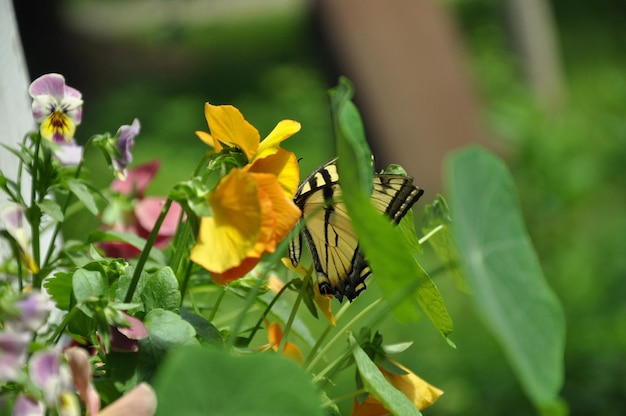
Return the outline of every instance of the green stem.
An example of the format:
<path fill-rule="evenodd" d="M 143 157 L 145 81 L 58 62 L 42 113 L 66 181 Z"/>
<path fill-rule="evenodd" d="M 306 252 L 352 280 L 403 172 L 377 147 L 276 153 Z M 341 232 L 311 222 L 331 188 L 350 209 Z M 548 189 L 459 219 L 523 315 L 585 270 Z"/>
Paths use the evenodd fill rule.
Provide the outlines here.
<path fill-rule="evenodd" d="M 325 329 L 319 337 L 316 343 L 312 348 L 304 363 L 303 367 L 307 367 L 319 349 L 330 332 L 335 326 L 330 322 Z M 342 307 L 335 316 L 335 320 L 337 323 L 352 304 L 348 302 L 342 306 Z"/>
<path fill-rule="evenodd" d="M 185 272 L 181 286 L 180 284 L 181 300 L 180 305 L 182 306 L 189 282 L 193 265 L 191 261 L 188 261 L 187 266 L 186 264 Z"/>
<path fill-rule="evenodd" d="M 143 269 L 148 258 L 151 250 L 155 243 L 158 236 L 158 233 L 173 201 L 169 197 L 165 203 L 157 220 L 147 240 L 136 265 L 124 302 L 129 303 L 131 302 Z"/>
<path fill-rule="evenodd" d="M 348 399 L 351 399 L 358 395 L 363 393 L 367 393 L 367 390 L 364 388 L 348 393 L 339 396 L 334 399 L 326 401 L 322 406 L 324 407 L 328 407 L 332 405 Z"/>
<path fill-rule="evenodd" d="M 184 253 L 186 253 L 188 249 L 188 244 L 189 238 L 191 234 L 191 226 L 189 222 L 185 222 L 180 236 L 175 239 L 176 243 L 176 249 L 169 263 L 170 267 L 174 272 L 177 276 L 179 270 L 180 264 L 182 260 Z M 181 213 L 179 220 L 177 229 L 180 229 L 180 225 L 182 224 L 182 217 L 185 213 Z"/>
<path fill-rule="evenodd" d="M 56 329 L 52 336 L 53 342 L 54 344 L 58 343 L 63 332 L 69 322 L 76 313 L 78 310 L 78 308 L 76 304 L 64 317 L 62 321 Z"/>
<path fill-rule="evenodd" d="M 60 231 L 61 226 L 62 222 L 57 222 L 55 225 L 47 252 L 45 258 L 43 265 L 47 265 L 53 253 L 55 245 L 54 243 Z M 68 194 L 64 202 L 64 204 L 61 210 L 65 218 L 66 211 L 67 211 L 72 194 L 68 190 Z M 79 178 L 83 165 L 84 157 L 78 165 L 74 176 L 75 180 Z M 85 145 L 85 151 L 86 150 L 92 139 L 91 137 Z"/>
<path fill-rule="evenodd" d="M 320 371 L 316 373 L 312 380 L 314 384 L 319 382 L 328 373 L 340 363 L 347 357 L 352 354 L 352 350 L 345 351 L 329 364 L 325 368 Z"/>
<path fill-rule="evenodd" d="M 438 232 L 442 230 L 444 226 L 442 225 L 444 224 L 440 224 L 434 228 L 421 238 L 418 241 L 420 245 L 422 245 L 430 238 Z"/>
<path fill-rule="evenodd" d="M 311 278 L 309 277 L 308 279 L 304 279 L 295 302 L 292 308 L 290 315 L 283 331 L 283 335 L 281 339 L 278 351 L 283 351 L 286 344 L 287 338 L 296 315 L 303 297 L 307 292 L 308 287 L 311 283 Z"/>
<path fill-rule="evenodd" d="M 37 199 L 38 177 L 38 173 L 39 153 L 41 141 L 41 135 L 37 134 L 35 141 L 34 139 L 35 147 L 31 169 L 32 175 L 31 192 L 29 220 L 31 227 L 32 238 L 33 260 L 36 266 L 37 270 L 33 275 L 33 287 L 39 289 L 41 285 L 40 270 L 40 231 L 39 229 L 41 217 L 41 213 L 36 203 Z"/>
<path fill-rule="evenodd" d="M 228 349 L 232 348 L 235 342 L 238 333 L 242 325 L 246 315 L 254 303 L 257 295 L 263 283 L 264 279 L 258 278 L 254 285 L 249 292 L 246 297 L 245 302 L 238 315 L 234 323 L 230 336 L 227 338 L 225 346 Z"/>
<path fill-rule="evenodd" d="M 336 334 L 316 355 L 309 364 L 306 368 L 306 372 L 311 372 L 313 368 L 321 358 L 325 356 L 328 351 L 348 330 L 350 328 L 363 318 L 366 314 L 382 302 L 382 298 L 373 302 L 361 311 L 344 326 L 341 331 Z"/>
<path fill-rule="evenodd" d="M 221 303 L 225 296 L 226 292 L 226 287 L 222 287 L 222 290 L 212 309 L 211 313 L 208 319 L 209 322 L 213 322 L 217 313 L 217 311 Z"/>
<path fill-rule="evenodd" d="M 292 281 L 290 281 L 281 288 L 280 290 L 269 303 L 249 335 L 246 344 L 249 345 L 254 337 L 256 333 L 263 323 L 263 322 L 271 310 L 273 306 L 276 302 L 287 289 L 292 286 Z"/>

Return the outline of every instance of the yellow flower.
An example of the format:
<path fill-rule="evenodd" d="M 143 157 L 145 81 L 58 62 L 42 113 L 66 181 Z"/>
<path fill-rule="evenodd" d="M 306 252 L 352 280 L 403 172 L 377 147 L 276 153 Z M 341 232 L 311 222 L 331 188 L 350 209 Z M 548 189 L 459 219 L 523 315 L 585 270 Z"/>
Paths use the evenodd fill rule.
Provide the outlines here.
<path fill-rule="evenodd" d="M 271 253 L 275 251 L 277 243 L 285 237 L 300 217 L 300 211 L 290 198 L 286 196 L 275 175 L 270 173 L 255 173 L 240 169 L 234 169 L 220 181 L 215 189 L 207 198 L 213 213 L 212 217 L 202 217 L 196 244 L 191 250 L 191 260 L 209 270 L 217 283 L 223 284 L 241 277 L 250 271 L 258 263 L 265 252 Z"/>
<path fill-rule="evenodd" d="M 271 348 L 278 352 L 283 335 L 282 329 L 281 329 L 279 324 L 274 322 L 268 325 L 268 338 Z M 297 345 L 291 342 L 287 341 L 284 346 L 283 355 L 301 364 L 305 363 L 304 362 L 304 358 L 300 350 Z"/>
<path fill-rule="evenodd" d="M 256 266 L 264 253 L 274 253 L 277 244 L 286 236 L 302 214 L 293 201 L 299 181 L 299 169 L 296 155 L 281 148 L 279 144 L 300 130 L 300 123 L 290 120 L 282 120 L 261 143 L 258 132 L 234 106 L 216 106 L 205 103 L 205 115 L 211 133 L 197 132 L 198 137 L 218 153 L 226 149 L 236 149 L 246 157 L 246 164 L 240 168 L 232 169 L 218 184 L 207 199 L 214 216 L 201 218 L 196 244 L 191 250 L 191 260 L 209 270 L 217 283 L 224 284 L 243 276 Z"/>
<path fill-rule="evenodd" d="M 431 385 L 416 375 L 410 370 L 395 361 L 391 360 L 395 365 L 404 370 L 406 374 L 397 374 L 391 373 L 380 367 L 379 369 L 388 382 L 405 395 L 415 406 L 418 410 L 422 410 L 432 405 L 443 393 L 443 391 Z M 379 401 L 369 394 L 363 403 L 359 403 L 358 398 L 355 397 L 351 416 L 381 416 L 391 414 Z"/>
<path fill-rule="evenodd" d="M 216 106 L 205 103 L 205 116 L 211 133 L 199 131 L 195 132 L 201 140 L 213 148 L 216 153 L 221 152 L 226 147 L 239 149 L 245 156 L 248 164 L 243 168 L 253 172 L 275 173 L 286 194 L 293 198 L 299 183 L 299 171 L 297 161 L 294 154 L 279 147 L 282 142 L 300 130 L 300 123 L 292 120 L 281 120 L 264 140 L 260 141 L 259 131 L 248 122 L 237 108 L 229 105 Z"/>

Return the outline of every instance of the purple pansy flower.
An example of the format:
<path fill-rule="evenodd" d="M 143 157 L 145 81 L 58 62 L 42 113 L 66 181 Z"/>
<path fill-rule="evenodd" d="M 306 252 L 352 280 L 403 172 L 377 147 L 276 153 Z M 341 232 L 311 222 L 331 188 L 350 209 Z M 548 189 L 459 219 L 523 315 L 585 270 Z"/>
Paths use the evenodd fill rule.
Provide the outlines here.
<path fill-rule="evenodd" d="M 27 347 L 30 341 L 31 335 L 27 333 L 22 333 L 15 331 L 6 331 L 0 333 L 0 382 L 14 381 L 16 377 L 26 362 L 27 356 Z"/>
<path fill-rule="evenodd" d="M 134 140 L 140 131 L 140 124 L 139 120 L 135 118 L 131 125 L 124 125 L 120 127 L 117 133 L 118 139 L 116 145 L 118 155 L 114 157 L 112 161 L 114 169 L 118 177 L 123 181 L 126 177 L 126 169 L 133 159 L 131 151 L 134 145 Z"/>
<path fill-rule="evenodd" d="M 38 402 L 38 401 L 28 397 L 24 393 L 20 393 L 17 398 L 13 410 L 13 416 L 45 416 L 45 408 L 42 403 Z"/>
<path fill-rule="evenodd" d="M 80 124 L 82 116 L 82 106 L 83 102 L 81 93 L 72 87 L 66 86 L 64 77 L 60 74 L 50 73 L 42 76 L 33 81 L 29 88 L 29 94 L 33 98 L 32 111 L 35 121 L 40 124 L 40 134 L 45 139 L 57 143 L 69 143 L 74 135 L 76 126 Z"/>
<path fill-rule="evenodd" d="M 31 331 L 37 331 L 45 322 L 50 312 L 52 311 L 54 304 L 46 294 L 39 292 L 32 292 L 16 302 L 16 307 L 21 313 L 19 320 L 19 326 Z"/>

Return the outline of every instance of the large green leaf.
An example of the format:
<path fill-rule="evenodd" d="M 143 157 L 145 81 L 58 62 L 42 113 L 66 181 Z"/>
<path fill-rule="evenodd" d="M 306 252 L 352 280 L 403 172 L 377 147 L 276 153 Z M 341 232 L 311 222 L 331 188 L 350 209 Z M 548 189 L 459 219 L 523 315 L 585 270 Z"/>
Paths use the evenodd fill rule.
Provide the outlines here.
<path fill-rule="evenodd" d="M 214 350 L 196 347 L 178 349 L 169 355 L 159 370 L 154 382 L 159 404 L 156 415 L 177 415 L 181 416 L 210 415 L 268 416 L 282 415 L 322 416 L 321 397 L 309 376 L 299 366 L 285 358 L 267 353 L 239 356 L 232 355 L 222 350 Z"/>
<path fill-rule="evenodd" d="M 378 212 L 370 202 L 370 196 L 363 185 L 362 172 L 357 165 L 370 164 L 370 159 L 363 156 L 363 150 L 366 146 L 361 121 L 356 108 L 351 101 L 351 90 L 343 91 L 347 86 L 340 84 L 337 92 L 331 95 L 338 160 L 350 160 L 349 164 L 338 164 L 339 175 L 342 187 L 343 197 L 361 246 L 378 280 L 380 286 L 389 301 L 393 302 L 395 316 L 403 321 L 414 319 L 417 315 L 416 301 L 439 331 L 446 337 L 452 332 L 452 322 L 437 287 L 420 265 L 416 261 L 405 239 L 397 228 L 393 227 L 390 221 Z"/>
<path fill-rule="evenodd" d="M 448 161 L 446 168 L 447 177 L 446 183 L 450 201 L 453 235 L 459 251 L 460 259 L 473 295 L 472 299 L 479 314 L 501 345 L 527 394 L 538 407 L 543 407 L 556 403 L 563 380 L 563 360 L 565 336 L 565 323 L 563 311 L 559 301 L 545 281 L 539 262 L 524 225 L 512 177 L 503 162 L 487 151 L 478 147 L 472 147 L 453 154 Z"/>

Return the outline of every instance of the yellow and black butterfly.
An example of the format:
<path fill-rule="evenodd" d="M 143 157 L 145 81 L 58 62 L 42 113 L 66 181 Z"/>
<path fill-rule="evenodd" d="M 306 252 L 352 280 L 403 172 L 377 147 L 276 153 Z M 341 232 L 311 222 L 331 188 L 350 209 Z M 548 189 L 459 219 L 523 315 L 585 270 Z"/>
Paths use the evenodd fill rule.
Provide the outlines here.
<path fill-rule="evenodd" d="M 361 250 L 345 205 L 341 199 L 342 192 L 340 187 L 336 164 L 337 159 L 333 159 L 320 167 L 308 176 L 299 186 L 294 201 L 302 211 L 301 221 L 305 221 L 302 232 L 291 241 L 289 248 L 289 255 L 293 265 L 297 266 L 300 260 L 303 235 L 310 250 L 321 295 L 333 295 L 341 301 L 345 295 L 351 302 L 366 288 L 365 279 L 371 274 L 371 270 Z M 373 188 L 371 199 L 375 207 L 397 224 L 423 194 L 423 190 L 412 184 L 413 178 L 404 175 L 383 173 L 374 175 Z"/>

